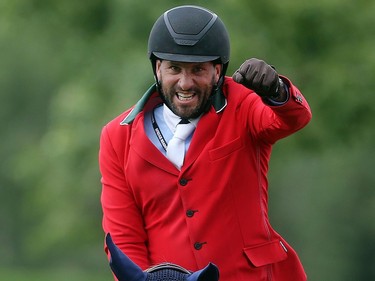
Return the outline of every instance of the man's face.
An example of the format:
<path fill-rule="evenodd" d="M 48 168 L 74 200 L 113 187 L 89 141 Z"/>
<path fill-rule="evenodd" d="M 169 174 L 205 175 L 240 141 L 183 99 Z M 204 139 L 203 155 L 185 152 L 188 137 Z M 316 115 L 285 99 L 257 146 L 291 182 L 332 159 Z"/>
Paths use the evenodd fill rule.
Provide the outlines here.
<path fill-rule="evenodd" d="M 204 111 L 213 88 L 217 83 L 220 76 L 221 68 L 221 64 L 214 64 L 211 62 L 195 63 L 191 63 L 167 61 L 158 61 L 156 63 L 156 73 L 162 89 L 162 94 L 168 107 L 177 115 L 183 118 L 194 118 L 199 116 Z"/>

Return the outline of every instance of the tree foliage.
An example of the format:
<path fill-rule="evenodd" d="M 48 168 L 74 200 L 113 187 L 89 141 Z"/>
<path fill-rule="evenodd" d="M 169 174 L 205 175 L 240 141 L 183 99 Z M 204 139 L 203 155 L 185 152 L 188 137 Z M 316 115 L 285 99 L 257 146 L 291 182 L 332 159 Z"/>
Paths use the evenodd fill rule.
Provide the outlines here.
<path fill-rule="evenodd" d="M 150 28 L 158 16 L 167 9 L 187 2 L 166 0 L 154 2 L 144 1 L 94 0 L 90 1 L 4 0 L 0 2 L 0 122 L 2 130 L 0 153 L 0 213 L 2 252 L 0 263 L 8 267 L 22 266 L 36 268 L 74 265 L 86 271 L 105 267 L 106 262 L 102 248 L 100 196 L 100 177 L 97 160 L 99 134 L 103 125 L 134 103 L 153 81 L 151 68 L 147 56 L 147 40 Z M 229 75 L 247 58 L 258 57 L 276 66 L 279 72 L 291 78 L 309 100 L 313 113 L 313 120 L 307 128 L 275 146 L 270 172 L 270 206 L 272 223 L 298 250 L 311 280 L 370 280 L 374 278 L 374 191 L 375 177 L 373 172 L 375 121 L 374 107 L 375 39 L 371 32 L 375 23 L 375 3 L 363 0 L 269 1 L 238 0 L 217 2 L 218 1 L 190 1 L 211 9 L 223 19 L 229 31 L 232 44 Z"/>

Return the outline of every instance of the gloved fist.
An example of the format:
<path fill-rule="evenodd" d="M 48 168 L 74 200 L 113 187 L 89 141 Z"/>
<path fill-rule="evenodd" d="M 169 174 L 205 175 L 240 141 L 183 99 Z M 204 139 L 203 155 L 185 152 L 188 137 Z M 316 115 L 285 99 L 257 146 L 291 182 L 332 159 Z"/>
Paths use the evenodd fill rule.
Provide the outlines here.
<path fill-rule="evenodd" d="M 245 61 L 240 67 L 233 75 L 232 77 L 235 82 L 242 84 L 246 87 L 256 92 L 259 96 L 264 97 L 274 97 L 278 95 L 279 86 L 279 77 L 276 71 L 269 65 L 263 61 L 255 58 L 252 58 Z"/>

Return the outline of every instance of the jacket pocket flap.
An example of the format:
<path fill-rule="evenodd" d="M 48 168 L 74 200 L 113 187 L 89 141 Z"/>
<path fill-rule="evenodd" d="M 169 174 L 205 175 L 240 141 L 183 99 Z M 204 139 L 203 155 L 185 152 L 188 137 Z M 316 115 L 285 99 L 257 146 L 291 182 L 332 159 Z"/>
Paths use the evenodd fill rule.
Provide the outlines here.
<path fill-rule="evenodd" d="M 247 257 L 254 266 L 258 267 L 274 263 L 279 262 L 286 259 L 287 257 L 286 249 L 280 240 L 275 240 L 273 241 L 245 248 L 244 251 Z"/>
<path fill-rule="evenodd" d="M 209 152 L 210 160 L 213 161 L 220 159 L 221 159 L 242 148 L 244 145 L 242 140 L 241 137 L 237 137 L 237 138 L 229 142 L 224 145 L 210 150 Z"/>

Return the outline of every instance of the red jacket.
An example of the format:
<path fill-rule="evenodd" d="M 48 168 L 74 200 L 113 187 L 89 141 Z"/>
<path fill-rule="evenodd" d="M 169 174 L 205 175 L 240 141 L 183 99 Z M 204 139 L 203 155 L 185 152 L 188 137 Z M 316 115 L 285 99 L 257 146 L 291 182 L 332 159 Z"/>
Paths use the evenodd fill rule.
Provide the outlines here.
<path fill-rule="evenodd" d="M 144 130 L 144 113 L 162 101 L 151 88 L 133 109 L 123 113 L 105 126 L 102 131 L 99 158 L 102 181 L 103 228 L 105 232 L 110 232 L 116 244 L 135 262 L 143 269 L 162 262 L 172 262 L 191 270 L 197 270 L 212 262 L 220 268 L 220 281 L 305 281 L 307 277 L 295 252 L 271 226 L 268 217 L 267 175 L 272 143 L 291 134 L 305 126 L 311 118 L 310 108 L 298 89 L 287 80 L 290 90 L 290 99 L 282 106 L 268 106 L 256 94 L 226 77 L 223 89 L 224 96 L 219 95 L 210 110 L 201 117 L 186 156 L 184 165 L 179 172 L 150 141 Z"/>

